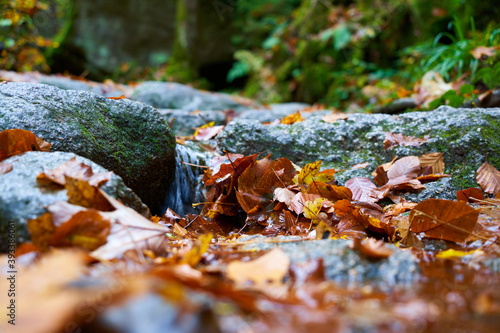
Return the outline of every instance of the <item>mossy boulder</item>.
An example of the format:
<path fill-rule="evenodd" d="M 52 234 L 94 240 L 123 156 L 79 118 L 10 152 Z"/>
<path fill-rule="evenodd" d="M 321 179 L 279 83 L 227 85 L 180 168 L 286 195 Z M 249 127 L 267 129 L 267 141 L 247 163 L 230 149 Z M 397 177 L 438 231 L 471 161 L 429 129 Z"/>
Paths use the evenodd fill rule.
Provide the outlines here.
<path fill-rule="evenodd" d="M 123 178 L 124 182 L 149 206 L 154 213 L 158 213 L 175 172 L 175 139 L 161 115 L 150 106 L 128 100 L 112 100 L 89 92 L 65 90 L 43 84 L 27 83 L 0 83 L 0 130 L 19 128 L 29 130 L 53 145 L 51 150 L 71 152 L 87 158 L 112 171 Z"/>
<path fill-rule="evenodd" d="M 29 241 L 29 235 L 27 229 L 27 220 L 35 218 L 47 211 L 45 207 L 57 201 L 67 201 L 66 191 L 62 186 L 54 185 L 41 185 L 37 183 L 36 178 L 43 171 L 52 169 L 66 162 L 75 156 L 77 161 L 91 166 L 94 173 L 107 172 L 104 168 L 89 160 L 72 153 L 60 152 L 27 152 L 2 161 L 13 165 L 12 171 L 0 176 L 0 237 L 4 238 L 0 243 L 0 253 L 6 251 L 7 244 L 7 224 L 14 222 L 16 227 L 17 242 Z M 105 192 L 146 217 L 150 215 L 148 208 L 132 190 L 125 185 L 121 177 L 113 174 L 110 180 L 101 187 Z"/>
<path fill-rule="evenodd" d="M 454 199 L 456 190 L 477 186 L 475 174 L 480 165 L 486 161 L 500 170 L 500 109 L 459 109 L 443 106 L 433 111 L 425 112 L 413 112 L 395 116 L 376 114 L 350 114 L 348 120 L 340 120 L 335 123 L 325 123 L 320 116 L 313 116 L 303 122 L 287 125 L 264 125 L 257 121 L 239 119 L 229 124 L 217 138 L 218 150 L 244 154 L 266 151 L 272 153 L 274 158 L 286 157 L 297 163 L 303 164 L 317 160 L 323 160 L 323 166 L 347 170 L 337 174 L 337 179 L 342 183 L 354 176 L 371 177 L 372 172 L 378 165 L 388 162 L 395 156 L 401 157 L 414 155 L 419 156 L 425 153 L 436 152 L 444 153 L 446 172 L 452 176 L 436 182 L 426 183 L 426 189 L 416 194 L 405 196 L 417 202 L 431 197 L 449 199 Z M 398 146 L 393 149 L 384 150 L 384 132 L 400 133 L 407 136 L 430 137 L 425 144 L 415 147 Z M 351 170 L 352 165 L 367 162 L 371 165 L 364 169 Z"/>

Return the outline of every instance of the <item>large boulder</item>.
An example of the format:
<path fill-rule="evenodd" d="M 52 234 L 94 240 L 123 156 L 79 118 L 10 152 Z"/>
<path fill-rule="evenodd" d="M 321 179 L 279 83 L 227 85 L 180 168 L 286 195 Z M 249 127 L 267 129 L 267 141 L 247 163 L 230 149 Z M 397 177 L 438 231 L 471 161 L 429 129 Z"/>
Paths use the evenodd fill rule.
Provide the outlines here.
<path fill-rule="evenodd" d="M 323 160 L 323 166 L 347 170 L 336 175 L 337 179 L 342 183 L 354 176 L 369 177 L 378 165 L 388 162 L 395 156 L 401 157 L 434 152 L 444 153 L 446 168 L 445 172 L 451 174 L 452 178 L 444 178 L 439 181 L 425 184 L 427 188 L 416 195 L 407 195 L 408 199 L 420 201 L 431 197 L 453 199 L 457 190 L 475 186 L 476 172 L 480 165 L 486 161 L 500 169 L 500 142 L 498 132 L 500 128 L 500 109 L 457 109 L 444 106 L 429 112 L 415 112 L 394 116 L 378 114 L 349 114 L 348 120 L 340 120 L 335 123 L 325 123 L 320 116 L 314 116 L 302 122 L 289 125 L 264 125 L 257 121 L 238 119 L 228 125 L 217 137 L 218 150 L 244 154 L 267 151 L 272 153 L 274 158 L 286 157 L 297 163 L 303 164 L 317 160 Z M 427 142 L 421 146 L 411 147 L 398 146 L 389 150 L 384 149 L 384 132 L 400 133 L 407 136 L 423 137 L 429 135 Z M 353 165 L 364 162 L 370 163 L 370 167 L 354 170 L 350 169 Z"/>
<path fill-rule="evenodd" d="M 12 171 L 0 176 L 0 237 L 7 237 L 7 223 L 16 223 L 17 241 L 22 242 L 30 239 L 27 229 L 27 220 L 35 218 L 47 211 L 45 207 L 57 201 L 67 201 L 66 191 L 63 187 L 55 185 L 43 186 L 37 183 L 36 178 L 43 171 L 52 169 L 66 162 L 75 156 L 77 161 L 91 166 L 94 173 L 107 172 L 104 168 L 89 160 L 71 153 L 61 152 L 26 152 L 26 153 L 9 158 L 2 162 L 12 164 Z M 113 174 L 110 180 L 101 187 L 105 192 L 145 216 L 149 216 L 149 211 L 146 206 L 132 190 L 125 185 L 121 177 Z M 5 251 L 8 243 L 5 239 L 0 242 L 0 253 Z"/>
<path fill-rule="evenodd" d="M 17 128 L 29 130 L 45 140 L 53 144 L 52 151 L 61 151 L 72 152 L 87 158 L 120 175 L 128 186 L 149 206 L 154 213 L 158 214 L 175 171 L 175 139 L 165 122 L 159 113 L 149 106 L 128 100 L 113 100 L 87 92 L 63 90 L 48 85 L 29 83 L 0 83 L 0 130 Z"/>
<path fill-rule="evenodd" d="M 203 111 L 232 109 L 237 111 L 240 110 L 245 110 L 250 107 L 246 104 L 240 103 L 236 98 L 226 94 L 201 91 L 182 84 L 171 82 L 164 82 L 146 81 L 137 87 L 133 93 L 131 99 L 142 102 L 157 108 L 166 109 L 178 109 L 188 111 L 203 110 Z M 243 102 L 249 103 L 248 99 Z"/>

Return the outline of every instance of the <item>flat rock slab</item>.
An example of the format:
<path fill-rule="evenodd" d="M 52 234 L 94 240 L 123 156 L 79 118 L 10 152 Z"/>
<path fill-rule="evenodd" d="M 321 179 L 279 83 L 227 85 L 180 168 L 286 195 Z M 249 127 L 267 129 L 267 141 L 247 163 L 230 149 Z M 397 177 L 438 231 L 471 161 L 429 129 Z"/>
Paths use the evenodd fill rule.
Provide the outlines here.
<path fill-rule="evenodd" d="M 7 223 L 15 221 L 17 229 L 17 240 L 21 242 L 30 239 L 27 230 L 27 219 L 33 219 L 47 211 L 45 207 L 57 201 L 67 201 L 66 191 L 62 186 L 54 185 L 43 186 L 37 183 L 36 178 L 43 171 L 52 169 L 66 162 L 75 156 L 77 161 L 91 166 L 94 173 L 107 172 L 108 170 L 87 159 L 71 153 L 61 152 L 27 152 L 21 155 L 14 156 L 3 161 L 13 165 L 12 171 L 0 176 L 0 237 L 7 237 Z M 101 187 L 108 194 L 145 216 L 149 216 L 149 209 L 130 188 L 125 185 L 121 177 L 113 174 L 110 180 Z M 3 240 L 0 243 L 0 253 L 6 251 L 7 242 Z"/>
<path fill-rule="evenodd" d="M 151 209 L 154 213 L 158 213 L 175 172 L 175 139 L 161 115 L 153 108 L 144 104 L 128 100 L 112 100 L 89 92 L 64 90 L 48 85 L 32 83 L 2 83 L 0 87 L 0 130 L 19 128 L 29 130 L 53 145 L 51 150 L 71 152 L 87 158 L 120 175 L 124 181 Z"/>
<path fill-rule="evenodd" d="M 313 116 L 302 122 L 289 125 L 264 125 L 257 121 L 237 119 L 229 124 L 216 138 L 219 151 L 224 151 L 248 155 L 258 152 L 271 152 L 274 159 L 285 157 L 301 165 L 318 160 L 323 160 L 323 167 L 332 167 L 347 170 L 336 175 L 337 180 L 342 184 L 349 179 L 356 176 L 372 178 L 371 174 L 378 165 L 391 161 L 392 157 L 417 156 L 432 152 L 444 153 L 446 172 L 453 177 L 425 184 L 427 188 L 416 194 L 405 194 L 405 198 L 415 201 L 419 201 L 430 198 L 456 199 L 456 190 L 479 186 L 476 183 L 476 171 L 485 160 L 500 170 L 500 109 L 459 109 L 443 106 L 433 111 L 408 113 L 397 116 L 377 114 L 349 114 L 347 120 L 340 120 L 335 123 L 325 123 L 320 116 Z M 419 137 L 430 136 L 426 143 L 420 146 L 412 147 L 398 146 L 389 150 L 384 149 L 384 132 L 390 132 Z M 353 165 L 364 162 L 370 163 L 369 168 L 352 170 Z"/>
<path fill-rule="evenodd" d="M 359 287 L 369 283 L 385 290 L 396 287 L 410 286 L 419 279 L 420 273 L 416 259 L 409 250 L 403 250 L 391 245 L 394 252 L 389 258 L 378 261 L 371 261 L 362 257 L 355 251 L 350 248 L 352 242 L 348 240 L 321 240 L 293 241 L 293 237 L 284 236 L 273 238 L 273 242 L 266 242 L 266 237 L 262 236 L 241 238 L 241 242 L 248 242 L 248 238 L 253 238 L 250 244 L 242 246 L 242 250 L 269 250 L 276 247 L 280 247 L 290 259 L 291 264 L 304 264 L 312 260 L 322 259 L 325 270 L 325 278 L 350 287 Z"/>

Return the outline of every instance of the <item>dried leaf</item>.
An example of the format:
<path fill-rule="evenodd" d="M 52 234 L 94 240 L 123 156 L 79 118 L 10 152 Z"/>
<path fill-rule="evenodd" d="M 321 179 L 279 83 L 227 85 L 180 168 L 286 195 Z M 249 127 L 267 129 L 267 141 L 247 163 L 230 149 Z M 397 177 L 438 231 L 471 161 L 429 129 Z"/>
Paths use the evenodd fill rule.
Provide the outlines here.
<path fill-rule="evenodd" d="M 38 138 L 31 132 L 27 130 L 17 129 L 8 129 L 0 132 L 0 162 L 10 157 L 29 151 L 50 151 L 50 144 Z M 41 143 L 42 147 L 38 144 Z"/>
<path fill-rule="evenodd" d="M 318 216 L 323 206 L 323 202 L 327 199 L 321 198 L 317 198 L 313 201 L 306 201 L 304 205 L 304 209 L 303 213 L 305 217 L 313 221 L 319 221 L 319 220 Z"/>
<path fill-rule="evenodd" d="M 387 171 L 385 170 L 383 166 L 378 166 L 375 172 L 375 176 L 374 180 L 377 185 L 382 186 L 388 183 L 389 179 L 387 175 Z"/>
<path fill-rule="evenodd" d="M 327 184 L 323 182 L 318 181 L 314 181 L 310 183 L 304 193 L 312 194 L 316 194 L 322 197 L 331 201 L 331 202 L 335 202 L 343 199 L 352 200 L 352 193 L 350 189 L 346 187 L 342 186 L 338 186 Z"/>
<path fill-rule="evenodd" d="M 286 188 L 276 188 L 274 192 L 274 200 L 281 202 L 286 204 L 286 206 L 290 206 L 293 199 L 294 198 L 296 193 Z"/>
<path fill-rule="evenodd" d="M 387 175 L 390 180 L 398 178 L 403 176 L 410 179 L 416 178 L 418 176 L 420 169 L 420 162 L 418 157 L 412 156 L 407 156 L 409 157 L 404 157 L 396 161 L 388 171 Z"/>
<path fill-rule="evenodd" d="M 259 289 L 274 286 L 274 287 L 282 285 L 284 277 L 288 274 L 290 264 L 290 260 L 286 254 L 279 248 L 275 248 L 262 256 L 249 262 L 233 261 L 228 264 L 226 272 L 227 277 L 234 282 L 240 287 L 250 287 L 254 289 Z"/>
<path fill-rule="evenodd" d="M 108 99 L 116 100 L 125 99 L 126 99 L 125 95 L 122 95 L 118 97 L 108 97 Z"/>
<path fill-rule="evenodd" d="M 386 246 L 384 240 L 377 240 L 373 238 L 369 238 L 362 241 L 359 239 L 355 239 L 354 248 L 358 250 L 361 254 L 365 256 L 369 259 L 375 261 L 388 258 L 395 252 Z"/>
<path fill-rule="evenodd" d="M 457 200 L 472 203 L 476 203 L 479 201 L 474 199 L 485 200 L 482 190 L 478 188 L 468 188 L 468 189 L 457 191 L 456 196 L 457 194 Z"/>
<path fill-rule="evenodd" d="M 333 112 L 329 115 L 324 115 L 322 118 L 323 121 L 327 123 L 335 123 L 339 120 L 346 120 L 348 119 L 348 115 L 344 113 L 334 112 Z"/>
<path fill-rule="evenodd" d="M 351 201 L 343 199 L 345 200 L 340 200 L 336 202 L 333 206 L 335 211 L 335 214 L 341 217 L 349 213 L 355 208 L 353 204 L 352 206 Z"/>
<path fill-rule="evenodd" d="M 0 175 L 6 174 L 7 173 L 13 170 L 13 165 L 9 163 L 0 162 Z"/>
<path fill-rule="evenodd" d="M 411 212 L 409 219 L 412 231 L 417 233 L 424 232 L 427 237 L 442 239 L 457 242 L 462 242 L 471 234 L 475 227 L 479 216 L 479 212 L 465 203 L 439 199 L 428 199 L 418 204 Z"/>
<path fill-rule="evenodd" d="M 496 194 L 500 193 L 500 171 L 499 171 L 487 162 L 486 162 L 477 170 L 476 179 L 477 182 L 485 192 L 492 194 Z"/>
<path fill-rule="evenodd" d="M 388 171 L 392 166 L 397 159 L 397 156 L 394 156 L 391 162 L 386 163 L 381 165 L 380 167 L 382 167 L 384 171 Z M 375 170 L 373 173 L 372 171 L 372 176 L 376 177 L 375 176 L 377 175 Z"/>
<path fill-rule="evenodd" d="M 369 202 L 376 202 L 382 198 L 378 192 L 377 186 L 371 182 L 368 178 L 360 177 L 356 177 L 351 179 L 346 182 L 345 186 L 351 190 L 353 195 L 353 200 Z"/>
<path fill-rule="evenodd" d="M 419 157 L 419 161 L 422 168 L 431 167 L 431 173 L 434 174 L 443 174 L 445 169 L 444 158 L 443 154 L 441 153 L 430 153 L 426 154 L 423 154 L 423 155 Z"/>
<path fill-rule="evenodd" d="M 203 128 L 198 128 L 194 135 L 194 139 L 198 141 L 207 141 L 211 139 L 221 132 L 223 130 L 224 126 L 222 125 L 220 126 L 215 126 Z"/>
<path fill-rule="evenodd" d="M 496 47 L 495 46 L 489 47 L 483 46 L 479 46 L 474 49 L 470 51 L 470 52 L 475 59 L 481 59 L 484 57 L 485 58 L 494 56 L 496 51 Z"/>
<path fill-rule="evenodd" d="M 197 265 L 201 261 L 202 257 L 207 251 L 209 247 L 211 241 L 213 237 L 209 232 L 208 234 L 202 235 L 198 238 L 197 238 L 192 247 L 188 249 L 188 250 L 181 254 L 181 258 L 180 263 L 185 263 L 193 267 Z"/>
<path fill-rule="evenodd" d="M 351 170 L 363 169 L 369 166 L 371 164 L 367 162 L 362 163 L 356 164 L 351 167 Z"/>
<path fill-rule="evenodd" d="M 63 186 L 66 185 L 66 176 L 76 179 L 84 180 L 93 186 L 99 186 L 108 181 L 112 177 L 112 172 L 98 173 L 94 175 L 92 168 L 84 163 L 79 163 L 74 156 L 73 158 L 53 169 L 44 171 L 37 176 L 37 181 L 43 184 L 48 182 L 52 182 Z"/>
<path fill-rule="evenodd" d="M 308 184 L 315 180 L 316 175 L 318 174 L 321 167 L 322 161 L 320 160 L 318 161 L 307 164 L 302 168 L 300 172 L 296 177 L 296 180 L 294 177 L 294 182 L 297 184 Z"/>
<path fill-rule="evenodd" d="M 427 140 L 427 138 L 418 138 L 410 136 L 403 136 L 405 135 L 390 132 L 386 132 L 385 134 L 384 145 L 384 149 L 386 149 L 387 150 L 399 145 L 404 146 L 418 146 L 424 144 Z"/>
<path fill-rule="evenodd" d="M 304 121 L 305 120 L 302 116 L 300 112 L 300 111 L 295 112 L 297 113 L 291 114 L 283 118 L 281 122 L 283 124 L 291 124 Z"/>

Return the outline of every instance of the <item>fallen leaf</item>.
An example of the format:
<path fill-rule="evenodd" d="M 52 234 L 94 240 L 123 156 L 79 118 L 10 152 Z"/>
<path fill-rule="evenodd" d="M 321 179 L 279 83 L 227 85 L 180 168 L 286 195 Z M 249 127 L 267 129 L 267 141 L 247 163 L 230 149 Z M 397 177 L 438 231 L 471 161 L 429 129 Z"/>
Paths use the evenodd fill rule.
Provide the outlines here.
<path fill-rule="evenodd" d="M 470 52 L 475 59 L 482 59 L 483 57 L 486 58 L 494 56 L 496 51 L 496 47 L 492 46 L 493 47 L 479 46 L 474 49 L 470 51 Z"/>
<path fill-rule="evenodd" d="M 475 227 L 479 216 L 479 212 L 465 203 L 447 200 L 437 199 L 428 199 L 418 204 L 411 212 L 409 218 L 411 231 L 418 233 L 424 232 L 426 236 L 433 238 L 442 239 L 457 242 L 462 242 L 471 234 Z"/>
<path fill-rule="evenodd" d="M 378 166 L 375 172 L 375 175 L 374 180 L 377 185 L 382 186 L 388 183 L 389 179 L 387 175 L 387 171 L 385 170 L 383 166 Z"/>
<path fill-rule="evenodd" d="M 10 157 L 29 151 L 50 151 L 51 144 L 48 143 L 38 138 L 31 132 L 27 130 L 17 129 L 9 129 L 0 132 L 0 162 Z"/>
<path fill-rule="evenodd" d="M 430 175 L 419 176 L 418 175 L 417 180 L 424 183 L 428 182 L 435 181 L 442 178 L 451 177 L 451 175 L 447 174 L 428 174 Z"/>
<path fill-rule="evenodd" d="M 355 208 L 350 201 L 351 200 L 347 200 L 343 199 L 338 201 L 333 205 L 335 212 L 335 214 L 341 217 L 349 213 Z"/>
<path fill-rule="evenodd" d="M 125 95 L 122 95 L 118 97 L 108 97 L 108 99 L 116 100 L 125 99 L 126 99 Z"/>
<path fill-rule="evenodd" d="M 197 265 L 201 261 L 202 257 L 207 251 L 209 247 L 211 241 L 213 237 L 209 232 L 208 234 L 202 235 L 196 239 L 192 247 L 191 247 L 186 251 L 181 254 L 180 264 L 185 263 L 193 267 Z"/>
<path fill-rule="evenodd" d="M 286 188 L 276 188 L 274 192 L 274 200 L 276 200 L 285 204 L 290 207 L 292 199 L 294 198 L 296 193 Z"/>
<path fill-rule="evenodd" d="M 385 132 L 384 147 L 386 150 L 390 149 L 399 145 L 404 146 L 418 146 L 424 144 L 427 140 L 427 138 L 420 138 L 409 136 L 403 136 L 405 135 L 389 132 Z"/>
<path fill-rule="evenodd" d="M 380 195 L 377 191 L 378 189 L 376 185 L 371 182 L 368 178 L 360 177 L 356 177 L 349 180 L 344 185 L 351 190 L 353 200 L 369 202 L 376 202 L 381 199 Z"/>
<path fill-rule="evenodd" d="M 485 192 L 492 194 L 496 194 L 500 193 L 500 171 L 499 171 L 487 162 L 484 162 L 481 166 L 477 171 L 476 176 L 476 180 L 477 182 Z"/>
<path fill-rule="evenodd" d="M 339 120 L 346 120 L 348 119 L 348 115 L 344 113 L 333 112 L 329 115 L 324 115 L 322 118 L 323 121 L 327 123 L 335 123 Z"/>
<path fill-rule="evenodd" d="M 243 288 L 262 289 L 260 288 L 274 287 L 282 285 L 284 277 L 287 275 L 290 265 L 290 260 L 286 254 L 279 248 L 275 248 L 257 259 L 247 262 L 242 262 L 238 260 L 229 263 L 226 270 L 226 276 L 240 287 Z"/>
<path fill-rule="evenodd" d="M 0 175 L 6 174 L 7 173 L 13 170 L 13 165 L 9 163 L 0 162 Z"/>
<path fill-rule="evenodd" d="M 397 159 L 397 156 L 394 156 L 391 162 L 386 163 L 381 165 L 380 167 L 382 167 L 384 171 L 388 171 L 392 166 Z M 375 170 L 373 173 L 372 171 L 372 176 L 376 177 L 375 176 L 377 175 Z"/>
<path fill-rule="evenodd" d="M 362 241 L 359 239 L 355 239 L 353 248 L 359 251 L 363 255 L 369 259 L 375 261 L 385 259 L 391 256 L 395 251 L 389 248 L 388 248 L 383 240 L 377 240 L 373 238 L 369 238 Z"/>
<path fill-rule="evenodd" d="M 297 184 L 308 184 L 315 180 L 315 176 L 318 174 L 321 167 L 322 162 L 323 161 L 319 160 L 314 162 L 306 164 L 303 168 L 302 166 L 300 173 L 294 178 L 294 182 Z"/>
<path fill-rule="evenodd" d="M 195 134 L 194 135 L 194 139 L 198 141 L 207 141 L 211 139 L 221 132 L 225 126 L 221 125 L 219 126 L 215 126 L 204 128 L 198 128 Z"/>
<path fill-rule="evenodd" d="M 410 179 L 416 178 L 418 176 L 420 169 L 420 163 L 418 157 L 412 156 L 407 156 L 409 157 L 404 157 L 396 161 L 390 168 L 387 172 L 387 176 L 389 180 L 392 180 L 403 176 Z"/>
<path fill-rule="evenodd" d="M 427 154 L 423 154 L 423 155 L 419 157 L 419 161 L 422 168 L 430 167 L 431 169 L 431 173 L 434 174 L 443 174 L 445 169 L 444 158 L 443 154 L 441 153 L 429 153 Z"/>
<path fill-rule="evenodd" d="M 300 112 L 300 111 L 295 112 L 297 113 L 291 114 L 283 118 L 281 122 L 283 124 L 291 124 L 304 121 L 305 120 L 302 116 Z"/>
<path fill-rule="evenodd" d="M 474 199 L 485 200 L 482 190 L 478 188 L 468 188 L 468 189 L 457 191 L 456 196 L 457 194 L 457 200 L 472 203 L 476 203 L 479 201 Z"/>
<path fill-rule="evenodd" d="M 351 170 L 363 169 L 369 166 L 371 164 L 367 162 L 362 163 L 356 164 L 351 167 Z"/>
<path fill-rule="evenodd" d="M 306 201 L 304 204 L 304 209 L 303 213 L 305 217 L 311 220 L 311 222 L 318 222 L 319 220 L 318 216 L 323 206 L 323 202 L 327 199 L 321 198 L 317 198 L 313 201 Z"/>
<path fill-rule="evenodd" d="M 442 251 L 436 254 L 436 258 L 443 259 L 450 259 L 459 257 L 463 257 L 469 255 L 471 255 L 483 252 L 479 250 L 475 250 L 466 252 L 452 249 L 447 249 L 449 250 Z"/>
<path fill-rule="evenodd" d="M 66 176 L 76 179 L 85 180 L 92 186 L 99 186 L 108 181 L 111 177 L 113 173 L 111 172 L 100 173 L 94 174 L 92 168 L 84 163 L 79 163 L 74 156 L 73 158 L 53 169 L 44 171 L 37 176 L 37 181 L 43 184 L 48 182 L 52 182 L 63 186 L 66 185 Z"/>

